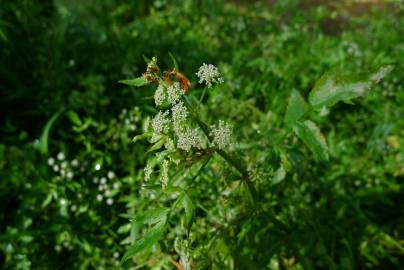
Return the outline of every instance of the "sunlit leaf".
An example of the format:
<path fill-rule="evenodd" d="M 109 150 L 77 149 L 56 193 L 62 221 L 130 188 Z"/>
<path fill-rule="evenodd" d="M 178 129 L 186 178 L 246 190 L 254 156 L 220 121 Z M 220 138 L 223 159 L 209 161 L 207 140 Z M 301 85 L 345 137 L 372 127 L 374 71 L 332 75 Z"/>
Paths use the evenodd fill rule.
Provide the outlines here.
<path fill-rule="evenodd" d="M 350 100 L 365 95 L 371 88 L 374 84 L 378 82 L 390 72 L 394 68 L 391 66 L 383 66 L 376 72 L 364 79 L 355 79 L 341 72 L 335 70 L 326 73 L 316 83 L 309 96 L 309 101 L 311 105 L 320 108 L 324 106 L 331 106 L 340 101 L 348 102 Z"/>
<path fill-rule="evenodd" d="M 125 84 L 131 86 L 140 87 L 148 84 L 148 82 L 145 77 L 142 76 L 135 79 L 124 80 L 120 80 L 119 83 Z"/>
<path fill-rule="evenodd" d="M 329 156 L 328 151 L 328 147 L 326 141 L 319 128 L 310 120 L 307 120 L 303 122 L 297 122 L 293 127 L 293 129 L 296 134 L 308 147 L 315 155 L 318 160 L 328 160 Z"/>

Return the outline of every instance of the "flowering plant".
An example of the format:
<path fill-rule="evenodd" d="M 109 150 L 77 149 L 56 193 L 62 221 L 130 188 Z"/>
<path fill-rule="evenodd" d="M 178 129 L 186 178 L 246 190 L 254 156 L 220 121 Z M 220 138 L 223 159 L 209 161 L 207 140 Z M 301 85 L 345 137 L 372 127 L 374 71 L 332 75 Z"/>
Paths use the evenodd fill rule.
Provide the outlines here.
<path fill-rule="evenodd" d="M 266 210 L 259 208 L 260 200 L 266 199 L 266 195 L 257 192 L 257 187 L 271 177 L 274 183 L 281 181 L 292 168 L 292 161 L 285 148 L 280 144 L 276 144 L 276 153 L 280 161 L 280 167 L 273 173 L 266 173 L 245 165 L 244 160 L 239 158 L 235 150 L 236 146 L 232 125 L 224 120 L 209 123 L 200 118 L 200 112 L 207 90 L 217 84 L 222 84 L 224 81 L 217 67 L 203 63 L 196 74 L 200 82 L 206 85 L 198 99 L 191 88 L 191 83 L 185 75 L 179 72 L 177 62 L 172 58 L 175 68 L 162 72 L 155 57 L 148 61 L 147 70 L 141 77 L 131 80 L 124 80 L 120 83 L 139 87 L 150 84 L 158 84 L 153 96 L 157 111 L 153 119 L 147 119 L 144 124 L 144 132 L 136 136 L 133 141 L 147 139 L 152 145 L 148 152 L 154 154 L 148 159 L 144 172 L 143 190 L 147 197 L 152 200 L 159 196 L 160 206 L 140 213 L 130 213 L 124 216 L 131 219 L 134 229 L 125 243 L 132 244 L 122 259 L 123 263 L 132 258 L 138 253 L 149 249 L 156 244 L 170 226 L 170 221 L 176 220 L 180 215 L 181 227 L 174 226 L 171 231 L 176 236 L 173 245 L 179 261 L 174 260 L 167 252 L 161 251 L 161 255 L 173 264 L 179 269 L 204 269 L 204 258 L 209 257 L 209 248 L 216 240 L 217 234 L 205 243 L 191 232 L 192 224 L 204 222 L 195 220 L 197 206 L 207 212 L 201 205 L 191 199 L 190 191 L 194 180 L 203 173 L 203 169 L 208 167 L 209 161 L 217 156 L 224 160 L 236 174 L 236 185 L 226 182 L 230 187 L 228 192 L 235 191 L 241 186 L 246 193 L 245 208 L 237 213 L 230 214 L 226 221 L 225 230 L 231 229 L 246 218 L 264 214 Z M 310 113 L 322 113 L 339 101 L 348 102 L 352 99 L 363 95 L 391 71 L 392 66 L 386 66 L 361 80 L 357 80 L 338 72 L 330 72 L 323 75 L 313 88 L 307 100 L 297 91 L 292 91 L 286 110 L 284 121 L 286 132 L 280 135 L 279 142 L 292 135 L 300 139 L 315 156 L 318 161 L 328 161 L 329 151 L 325 137 L 314 122 L 307 119 Z M 286 234 L 289 230 L 287 224 L 272 216 L 271 221 Z M 162 193 L 153 192 L 160 184 Z M 145 228 L 143 235 L 139 237 L 141 228 Z M 153 184 L 154 179 L 158 179 L 159 185 Z M 166 200 L 161 200 L 161 196 L 167 196 Z M 202 164 L 195 170 L 196 164 Z M 171 204 L 167 205 L 170 200 L 174 200 Z"/>

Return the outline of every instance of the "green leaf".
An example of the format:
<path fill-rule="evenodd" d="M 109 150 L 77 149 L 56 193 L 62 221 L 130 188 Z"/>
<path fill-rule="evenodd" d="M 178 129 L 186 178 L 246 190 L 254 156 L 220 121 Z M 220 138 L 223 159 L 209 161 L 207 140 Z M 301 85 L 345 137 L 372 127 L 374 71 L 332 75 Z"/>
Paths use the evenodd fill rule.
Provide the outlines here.
<path fill-rule="evenodd" d="M 291 125 L 297 121 L 305 114 L 308 112 L 309 108 L 308 104 L 306 102 L 299 92 L 295 90 L 293 90 L 289 99 L 289 101 L 287 107 L 285 118 L 285 122 L 290 125 Z"/>
<path fill-rule="evenodd" d="M 70 120 L 74 124 L 78 126 L 82 125 L 82 120 L 81 122 L 80 118 L 77 113 L 73 111 L 69 111 L 68 113 L 67 111 L 67 115 Z"/>
<path fill-rule="evenodd" d="M 52 127 L 57 118 L 62 114 L 63 110 L 61 110 L 53 115 L 49 120 L 45 126 L 39 141 L 33 146 L 43 154 L 47 154 L 48 152 L 48 144 L 49 134 Z"/>
<path fill-rule="evenodd" d="M 120 83 L 125 84 L 131 86 L 140 87 L 148 84 L 148 81 L 142 76 L 134 79 L 124 80 L 117 81 Z"/>
<path fill-rule="evenodd" d="M 194 214 L 195 210 L 195 206 L 189 196 L 184 192 L 185 193 L 182 193 L 179 199 L 180 202 L 185 211 L 185 221 L 188 233 L 192 225 L 193 221 Z"/>
<path fill-rule="evenodd" d="M 173 64 L 176 71 L 179 71 L 179 67 L 177 62 L 175 58 L 171 52 L 169 52 L 169 55 L 171 59 Z"/>
<path fill-rule="evenodd" d="M 376 72 L 366 78 L 361 80 L 355 79 L 341 72 L 333 71 L 328 72 L 319 79 L 312 90 L 309 96 L 309 103 L 318 108 L 325 106 L 331 106 L 340 101 L 348 102 L 350 100 L 365 95 L 375 83 L 379 82 L 384 77 L 393 69 L 393 66 L 383 66 Z"/>
<path fill-rule="evenodd" d="M 124 255 L 121 262 L 122 264 L 131 258 L 136 254 L 149 248 L 159 240 L 164 232 L 166 224 L 165 221 L 164 222 L 160 222 L 150 229 L 144 234 L 142 238 L 135 242 L 127 251 Z"/>
<path fill-rule="evenodd" d="M 293 129 L 296 134 L 308 147 L 315 155 L 318 160 L 328 160 L 329 156 L 328 153 L 328 149 L 325 138 L 321 133 L 318 127 L 310 120 L 307 120 L 303 122 L 297 122 L 293 127 Z"/>
<path fill-rule="evenodd" d="M 160 149 L 164 144 L 166 140 L 164 139 L 165 138 L 161 139 L 154 144 L 147 152 L 147 153 Z"/>
<path fill-rule="evenodd" d="M 139 135 L 136 135 L 132 140 L 133 143 L 138 142 L 136 141 L 142 140 L 148 138 L 152 136 L 152 133 L 151 132 L 147 132 Z"/>
<path fill-rule="evenodd" d="M 142 224 L 148 223 L 146 224 L 153 224 L 161 222 L 166 220 L 167 216 L 168 213 L 170 209 L 165 207 L 158 207 L 160 208 L 155 208 L 141 213 L 136 215 L 130 215 L 124 214 L 120 216 L 124 217 L 129 218 L 134 222 Z"/>

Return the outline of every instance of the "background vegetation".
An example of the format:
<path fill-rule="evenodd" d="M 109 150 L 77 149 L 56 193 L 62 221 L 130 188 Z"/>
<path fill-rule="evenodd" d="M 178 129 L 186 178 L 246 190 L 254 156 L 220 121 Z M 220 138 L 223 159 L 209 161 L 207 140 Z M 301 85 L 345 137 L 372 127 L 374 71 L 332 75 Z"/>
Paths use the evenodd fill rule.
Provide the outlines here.
<path fill-rule="evenodd" d="M 138 238 L 137 231 L 142 229 L 126 217 L 146 212 L 152 206 L 170 205 L 175 197 L 142 189 L 143 171 L 148 155 L 148 143 L 131 143 L 132 138 L 142 132 L 142 125 L 155 111 L 152 98 L 154 87 L 134 88 L 117 83 L 122 79 L 138 77 L 146 68 L 143 56 L 157 56 L 162 67 L 171 67 L 170 53 L 174 54 L 182 73 L 190 78 L 195 93 L 199 93 L 195 72 L 203 62 L 215 64 L 222 73 L 225 83 L 209 92 L 204 113 L 206 119 L 226 119 L 234 124 L 240 154 L 247 165 L 266 170 L 257 183 L 257 210 L 252 216 L 243 190 L 236 185 L 237 175 L 216 156 L 202 172 L 190 169 L 197 177 L 189 179 L 188 193 L 196 207 L 194 221 L 189 238 L 195 269 L 404 269 L 404 74 L 404 9 L 401 1 L 373 1 L 379 4 L 367 4 L 348 1 L 248 1 L 182 0 L 128 1 L 2 0 L 0 6 L 0 139 L 0 269 L 178 269 L 179 252 L 173 241 L 181 234 L 181 215 L 177 212 L 159 243 L 136 255 L 123 265 L 119 263 L 124 253 Z M 296 90 L 306 97 L 317 80 L 328 70 L 337 68 L 355 76 L 373 71 L 386 64 L 394 64 L 394 70 L 364 98 L 355 100 L 355 104 L 339 103 L 331 108 L 310 114 L 327 138 L 330 154 L 329 162 L 320 162 L 294 137 L 283 137 L 285 130 L 283 119 L 291 91 Z M 285 149 L 289 168 L 279 156 L 279 143 Z"/>

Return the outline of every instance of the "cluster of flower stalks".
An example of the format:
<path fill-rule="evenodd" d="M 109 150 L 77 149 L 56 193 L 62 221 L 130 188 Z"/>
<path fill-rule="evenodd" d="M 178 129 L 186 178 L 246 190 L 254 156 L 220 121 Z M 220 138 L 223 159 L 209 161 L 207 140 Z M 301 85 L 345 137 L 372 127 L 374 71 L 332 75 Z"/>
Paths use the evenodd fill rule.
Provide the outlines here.
<path fill-rule="evenodd" d="M 148 64 L 147 69 L 142 78 L 147 83 L 153 83 L 158 84 L 154 94 L 154 101 L 158 111 L 154 118 L 145 125 L 145 133 L 136 137 L 135 140 L 142 138 L 148 138 L 153 145 L 150 150 L 157 151 L 153 158 L 150 158 L 144 170 L 145 178 L 145 182 L 149 181 L 155 172 L 155 167 L 159 167 L 159 179 L 163 188 L 167 187 L 169 183 L 169 169 L 172 164 L 178 166 L 181 161 L 189 160 L 198 156 L 209 155 L 217 153 L 223 158 L 232 166 L 241 173 L 242 177 L 248 180 L 248 175 L 246 170 L 234 156 L 227 153 L 234 148 L 235 141 L 233 134 L 233 129 L 232 125 L 222 120 L 220 120 L 212 125 L 205 124 L 198 116 L 197 106 L 192 105 L 188 96 L 191 86 L 190 82 L 186 76 L 174 69 L 162 72 L 157 64 L 157 59 L 153 58 Z M 215 84 L 224 83 L 219 71 L 216 67 L 210 64 L 203 64 L 196 74 L 199 79 L 199 83 L 205 84 L 205 86 L 199 100 L 201 103 L 207 90 Z"/>

